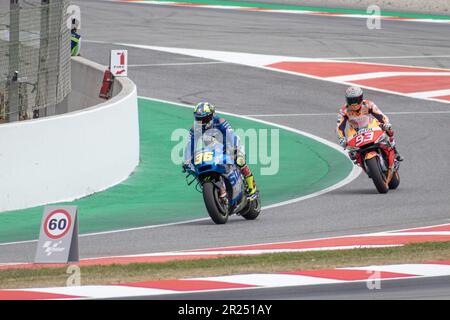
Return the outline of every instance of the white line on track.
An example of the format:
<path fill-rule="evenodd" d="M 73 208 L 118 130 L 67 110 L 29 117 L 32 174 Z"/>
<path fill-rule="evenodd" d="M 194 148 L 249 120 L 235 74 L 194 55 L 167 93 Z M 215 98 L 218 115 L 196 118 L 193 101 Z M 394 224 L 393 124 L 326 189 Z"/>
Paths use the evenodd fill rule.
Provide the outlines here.
<path fill-rule="evenodd" d="M 450 72 L 373 72 L 369 73 L 364 73 L 353 75 L 349 75 L 330 77 L 326 77 L 327 80 L 335 82 L 349 82 L 361 80 L 392 77 L 407 76 L 449 76 Z"/>
<path fill-rule="evenodd" d="M 344 186 L 357 178 L 362 171 L 359 167 L 353 166 L 352 170 L 347 177 L 334 185 L 320 191 L 304 196 L 285 201 L 267 206 L 263 206 L 262 210 L 272 209 L 306 200 L 332 191 Z M 276 127 L 302 135 L 326 145 L 342 153 L 347 156 L 346 152 L 338 145 L 315 135 L 289 127 L 243 115 L 226 112 L 219 112 L 220 114 L 232 116 Z M 210 218 L 206 218 L 196 219 L 172 223 L 164 224 L 152 225 L 140 227 L 124 229 L 93 233 L 83 234 L 79 237 L 86 237 L 118 233 L 134 231 L 151 229 L 177 225 L 193 223 L 196 222 L 209 220 Z M 193 106 L 165 100 L 143 97 L 139 97 L 139 98 L 148 100 L 161 102 L 188 108 L 192 108 Z M 0 243 L 0 246 L 13 245 L 37 242 L 37 240 L 29 240 L 25 241 L 4 243 Z"/>
<path fill-rule="evenodd" d="M 247 115 L 245 116 L 252 117 L 282 117 L 303 116 L 337 116 L 337 112 L 333 113 L 305 113 L 283 114 L 257 114 Z M 390 115 L 404 115 L 425 114 L 450 114 L 450 110 L 448 111 L 415 111 L 393 112 L 386 112 L 383 114 Z"/>
<path fill-rule="evenodd" d="M 336 60 L 358 60 L 387 59 L 422 59 L 443 58 L 450 58 L 450 55 L 430 55 L 428 56 L 384 56 L 364 57 L 333 57 L 329 58 L 325 57 L 321 59 Z"/>
<path fill-rule="evenodd" d="M 213 62 L 197 62 L 177 63 L 173 63 L 153 64 L 142 64 L 128 65 L 128 67 L 141 67 L 168 66 L 182 66 L 201 65 L 208 65 L 223 64 L 227 64 L 227 62 L 215 61 L 211 61 Z"/>
<path fill-rule="evenodd" d="M 280 62 L 331 62 L 328 60 L 339 59 L 337 58 L 314 58 L 292 56 L 272 55 L 230 51 L 192 49 L 187 48 L 155 46 L 140 44 L 117 42 L 110 42 L 95 40 L 82 40 L 85 42 L 129 47 L 138 49 L 156 51 L 194 57 L 225 62 L 247 66 L 263 68 L 267 70 L 290 73 L 300 76 L 310 77 L 321 80 L 327 79 L 295 72 L 267 67 L 269 64 Z M 392 64 L 377 63 L 373 62 L 371 65 L 418 68 L 422 68 L 430 70 L 445 71 L 449 72 L 449 68 L 426 67 L 414 65 Z M 354 62 L 341 61 L 344 63 L 366 65 L 367 62 L 352 61 Z M 360 59 L 355 56 L 355 60 Z"/>
<path fill-rule="evenodd" d="M 426 98 L 433 97 L 446 96 L 450 96 L 450 89 L 443 89 L 445 90 L 426 91 L 414 93 L 411 93 L 410 96 L 417 98 Z"/>
<path fill-rule="evenodd" d="M 384 59 L 421 59 L 444 58 L 450 58 L 450 55 L 431 55 L 427 56 L 384 56 L 362 57 L 316 57 L 304 58 L 312 61 L 315 60 L 361 60 Z M 98 44 L 116 44 L 111 42 L 92 40 L 83 40 L 83 42 Z M 424 66 L 415 66 L 413 67 L 419 67 L 428 68 L 430 67 Z M 402 65 L 397 65 L 400 66 Z"/>
<path fill-rule="evenodd" d="M 449 114 L 450 112 L 450 110 L 446 111 L 414 111 L 396 112 L 386 112 L 386 114 L 391 115 L 406 115 L 423 114 Z"/>

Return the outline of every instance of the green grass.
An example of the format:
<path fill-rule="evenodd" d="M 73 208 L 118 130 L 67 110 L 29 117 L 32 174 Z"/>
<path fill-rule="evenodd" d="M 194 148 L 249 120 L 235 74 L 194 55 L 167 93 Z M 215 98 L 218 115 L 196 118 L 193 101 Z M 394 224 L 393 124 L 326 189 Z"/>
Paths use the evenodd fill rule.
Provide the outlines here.
<path fill-rule="evenodd" d="M 303 270 L 323 269 L 343 267 L 407 263 L 422 263 L 432 261 L 439 261 L 450 260 L 450 242 L 432 242 L 428 243 L 411 244 L 400 247 L 311 252 L 266 254 L 251 256 L 232 256 L 213 259 L 189 260 L 158 263 L 136 263 L 125 265 L 93 266 L 81 267 L 81 285 L 100 284 L 116 284 L 143 281 L 197 277 L 216 276 L 232 274 L 285 272 Z M 5 289 L 35 287 L 65 286 L 68 275 L 65 268 L 47 268 L 45 269 L 13 269 L 0 271 L 0 288 Z"/>

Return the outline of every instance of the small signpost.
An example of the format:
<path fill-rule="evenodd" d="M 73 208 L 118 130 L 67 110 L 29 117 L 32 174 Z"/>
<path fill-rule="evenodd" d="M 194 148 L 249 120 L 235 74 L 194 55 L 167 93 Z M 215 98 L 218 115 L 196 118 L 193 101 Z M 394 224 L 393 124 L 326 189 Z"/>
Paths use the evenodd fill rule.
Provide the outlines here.
<path fill-rule="evenodd" d="M 128 63 L 127 50 L 111 50 L 110 63 L 110 70 L 113 76 L 116 77 L 127 77 L 127 69 Z"/>
<path fill-rule="evenodd" d="M 35 263 L 60 263 L 79 262 L 78 238 L 77 206 L 46 206 L 44 210 L 37 249 L 35 257 Z"/>

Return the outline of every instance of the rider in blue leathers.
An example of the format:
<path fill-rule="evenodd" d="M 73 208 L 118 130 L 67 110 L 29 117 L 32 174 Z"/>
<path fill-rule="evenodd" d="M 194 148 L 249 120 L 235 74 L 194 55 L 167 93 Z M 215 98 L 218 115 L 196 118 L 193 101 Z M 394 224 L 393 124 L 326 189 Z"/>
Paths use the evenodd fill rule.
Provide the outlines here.
<path fill-rule="evenodd" d="M 204 141 L 210 139 L 213 144 L 215 138 L 217 140 L 224 145 L 224 152 L 232 157 L 235 163 L 239 168 L 247 183 L 248 187 L 248 196 L 253 196 L 256 192 L 256 185 L 254 177 L 246 163 L 244 146 L 240 142 L 239 137 L 235 134 L 228 121 L 215 115 L 215 107 L 211 104 L 207 102 L 200 102 L 194 109 L 194 116 L 195 120 L 194 124 L 190 130 L 190 140 L 185 151 L 185 162 L 183 166 L 184 168 L 191 166 L 192 159 L 197 142 L 200 137 Z M 219 139 L 216 138 L 220 135 Z"/>

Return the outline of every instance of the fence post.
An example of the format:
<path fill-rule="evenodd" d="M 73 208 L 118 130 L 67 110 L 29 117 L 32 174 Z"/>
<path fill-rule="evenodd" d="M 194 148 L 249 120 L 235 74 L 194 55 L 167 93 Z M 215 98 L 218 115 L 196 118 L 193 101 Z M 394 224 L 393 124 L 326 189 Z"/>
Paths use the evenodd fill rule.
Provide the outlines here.
<path fill-rule="evenodd" d="M 8 92 L 9 107 L 6 111 L 6 116 L 7 122 L 18 121 L 19 119 L 19 85 L 18 81 L 19 73 L 20 45 L 19 40 L 19 19 L 20 13 L 19 0 L 10 0 L 10 21 L 9 44 L 9 55 Z"/>
<path fill-rule="evenodd" d="M 48 55 L 49 33 L 49 0 L 41 0 L 41 23 L 40 27 L 41 34 L 39 52 L 37 83 L 36 106 L 47 105 L 47 99 L 48 74 L 47 76 L 48 68 Z M 39 108 L 34 111 L 33 117 L 36 118 L 43 114 L 45 116 L 46 113 L 44 108 L 41 115 L 41 111 Z"/>

